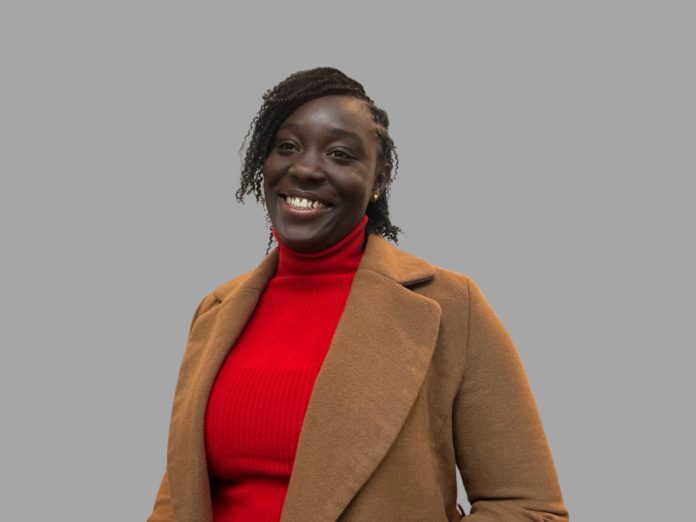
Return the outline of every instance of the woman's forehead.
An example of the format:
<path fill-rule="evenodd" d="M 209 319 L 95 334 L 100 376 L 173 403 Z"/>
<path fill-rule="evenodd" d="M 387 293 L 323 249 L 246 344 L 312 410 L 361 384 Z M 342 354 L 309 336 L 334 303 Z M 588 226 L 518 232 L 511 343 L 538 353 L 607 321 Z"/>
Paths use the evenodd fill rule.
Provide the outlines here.
<path fill-rule="evenodd" d="M 291 132 L 313 132 L 320 133 L 323 137 L 340 139 L 345 138 L 357 140 L 365 144 L 377 140 L 376 125 L 369 109 L 364 101 L 354 97 L 341 95 L 332 95 L 313 99 L 301 105 L 280 125 L 279 130 L 287 130 Z"/>
<path fill-rule="evenodd" d="M 372 116 L 364 101 L 351 96 L 339 95 L 332 95 L 316 98 L 304 103 L 292 112 L 280 126 L 297 128 L 309 125 L 322 125 L 326 127 L 353 131 L 370 130 L 374 125 Z"/>

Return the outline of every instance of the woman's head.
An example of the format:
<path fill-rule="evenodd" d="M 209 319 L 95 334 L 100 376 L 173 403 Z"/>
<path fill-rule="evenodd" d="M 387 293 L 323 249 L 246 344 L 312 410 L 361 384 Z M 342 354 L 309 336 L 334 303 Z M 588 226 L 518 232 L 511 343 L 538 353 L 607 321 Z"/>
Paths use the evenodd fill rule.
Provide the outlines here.
<path fill-rule="evenodd" d="M 396 242 L 400 229 L 390 223 L 388 201 L 389 187 L 396 174 L 398 159 L 394 144 L 388 133 L 389 118 L 366 94 L 361 84 L 334 68 L 318 68 L 294 73 L 263 96 L 263 104 L 251 124 L 243 146 L 247 145 L 241 176 L 241 185 L 235 196 L 242 203 L 245 194 L 254 193 L 256 200 L 266 204 L 269 216 L 281 238 L 290 242 L 299 250 L 315 250 L 338 240 L 354 226 L 365 213 L 369 216 L 368 232 L 376 232 Z M 286 191 L 328 200 L 329 208 L 313 215 L 292 213 L 285 203 Z"/>

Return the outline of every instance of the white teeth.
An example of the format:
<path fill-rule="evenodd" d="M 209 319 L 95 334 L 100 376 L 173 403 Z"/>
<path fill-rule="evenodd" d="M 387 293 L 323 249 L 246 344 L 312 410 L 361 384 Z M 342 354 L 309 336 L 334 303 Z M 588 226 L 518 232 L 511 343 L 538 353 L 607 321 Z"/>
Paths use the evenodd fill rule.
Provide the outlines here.
<path fill-rule="evenodd" d="M 310 200 L 305 198 L 286 196 L 286 201 L 289 205 L 293 207 L 306 209 L 313 208 L 322 208 L 327 206 L 321 202 Z"/>

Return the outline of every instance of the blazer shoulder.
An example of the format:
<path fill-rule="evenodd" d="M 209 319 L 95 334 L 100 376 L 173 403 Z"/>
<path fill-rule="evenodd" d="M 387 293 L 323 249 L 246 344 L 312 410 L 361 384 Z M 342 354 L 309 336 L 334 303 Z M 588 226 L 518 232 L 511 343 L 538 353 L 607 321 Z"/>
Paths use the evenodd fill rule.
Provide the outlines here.
<path fill-rule="evenodd" d="M 196 309 L 190 324 L 189 333 L 191 332 L 196 321 L 200 317 L 220 303 L 242 283 L 248 278 L 252 271 L 251 270 L 225 282 L 203 296 Z"/>
<path fill-rule="evenodd" d="M 207 295 L 215 296 L 219 301 L 223 301 L 229 295 L 245 281 L 250 277 L 254 270 L 252 269 L 225 282 L 214 289 Z"/>
<path fill-rule="evenodd" d="M 365 263 L 366 267 L 382 273 L 419 293 L 438 301 L 442 300 L 467 298 L 471 279 L 467 274 L 459 272 L 437 265 L 418 255 L 391 244 L 379 236 L 374 242 L 370 260 Z"/>
<path fill-rule="evenodd" d="M 468 274 L 455 271 L 435 264 L 431 264 L 434 270 L 434 276 L 431 282 L 432 290 L 439 293 L 441 292 L 450 296 L 463 297 L 467 297 L 469 292 L 470 284 L 473 282 Z"/>
<path fill-rule="evenodd" d="M 433 287 L 430 291 L 432 297 L 439 301 L 442 306 L 447 305 L 458 310 L 468 316 L 472 315 L 486 317 L 495 316 L 495 320 L 500 322 L 498 315 L 488 298 L 477 282 L 468 274 L 457 272 L 453 270 L 433 265 L 435 269 L 435 276 L 433 280 Z"/>
<path fill-rule="evenodd" d="M 435 277 L 445 284 L 447 284 L 466 287 L 471 279 L 469 275 L 465 273 L 459 272 L 443 267 L 436 265 L 432 265 L 435 270 Z"/>
<path fill-rule="evenodd" d="M 433 264 L 434 276 L 427 284 L 416 288 L 417 292 L 438 302 L 443 310 L 451 312 L 459 316 L 463 314 L 468 316 L 472 307 L 476 310 L 484 309 L 492 311 L 492 307 L 488 299 L 475 280 L 469 274 L 456 271 Z"/>

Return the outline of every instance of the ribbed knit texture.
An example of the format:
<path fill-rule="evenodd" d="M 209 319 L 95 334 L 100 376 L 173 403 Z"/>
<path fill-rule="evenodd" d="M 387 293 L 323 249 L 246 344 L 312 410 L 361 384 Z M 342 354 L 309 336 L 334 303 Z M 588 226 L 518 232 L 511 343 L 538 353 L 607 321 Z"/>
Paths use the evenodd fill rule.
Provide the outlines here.
<path fill-rule="evenodd" d="M 205 440 L 215 522 L 275 522 L 279 521 L 291 473 L 303 420 L 316 377 L 323 362 L 344 307 L 355 272 L 363 254 L 367 215 L 360 223 L 338 242 L 319 252 L 302 253 L 291 250 L 281 240 L 274 228 L 273 233 L 278 243 L 278 265 L 246 326 L 227 356 L 215 380 L 207 404 L 205 423 Z"/>

